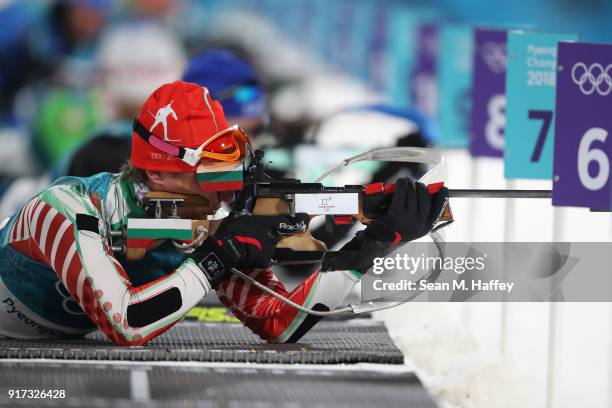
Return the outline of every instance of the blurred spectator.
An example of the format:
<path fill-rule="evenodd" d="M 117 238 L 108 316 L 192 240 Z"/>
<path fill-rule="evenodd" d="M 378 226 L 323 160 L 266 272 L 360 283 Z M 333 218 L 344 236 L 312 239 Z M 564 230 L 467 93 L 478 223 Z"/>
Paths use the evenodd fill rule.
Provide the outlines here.
<path fill-rule="evenodd" d="M 57 69 L 72 56 L 90 56 L 97 36 L 106 23 L 112 0 L 55 0 L 44 10 L 40 4 L 19 1 L 8 5 L 0 14 L 0 27 L 11 27 L 11 34 L 5 35 L 0 47 L 0 111 L 4 112 L 4 116 L 10 116 L 14 99 L 19 90 L 35 81 L 49 78 L 57 73 Z"/>
<path fill-rule="evenodd" d="M 42 167 L 46 168 L 55 164 L 69 151 L 88 137 L 92 131 L 102 120 L 99 93 L 94 90 L 81 89 L 69 87 L 54 87 L 47 90 L 41 102 L 32 127 L 32 148 Z"/>
<path fill-rule="evenodd" d="M 248 58 L 243 57 L 243 53 L 227 49 L 210 48 L 195 55 L 189 60 L 188 65 L 183 75 L 183 80 L 207 87 L 214 98 L 220 101 L 229 124 L 237 124 L 246 132 L 255 148 L 265 148 L 268 174 L 276 178 L 289 176 L 292 172 L 291 150 L 284 146 L 279 146 L 279 138 L 270 131 L 267 90 L 260 79 L 257 71 Z"/>
<path fill-rule="evenodd" d="M 103 36 L 94 59 L 99 77 L 95 87 L 56 86 L 48 87 L 31 99 L 39 105 L 34 114 L 32 124 L 32 147 L 46 170 L 40 177 L 7 177 L 0 184 L 0 215 L 7 215 L 15 208 L 45 187 L 56 178 L 67 175 L 88 176 L 102 171 L 118 172 L 121 163 L 125 162 L 129 154 L 132 121 L 146 97 L 161 84 L 178 80 L 183 71 L 186 59 L 184 49 L 176 37 L 156 24 L 140 22 L 120 25 L 109 29 Z"/>
<path fill-rule="evenodd" d="M 16 131 L 14 136 L 0 134 L 12 147 L 1 152 L 0 160 L 16 154 L 23 158 L 15 164 L 33 160 L 26 166 L 1 167 L 4 174 L 19 175 L 41 174 L 47 167 L 53 165 L 68 152 L 91 135 L 92 130 L 101 124 L 119 121 L 131 121 L 145 98 L 160 85 L 178 79 L 183 71 L 186 57 L 180 42 L 174 35 L 154 24 L 140 22 L 122 25 L 109 29 L 103 36 L 94 58 L 89 62 L 96 68 L 87 81 L 73 84 L 43 83 L 30 85 L 20 92 L 14 111 L 19 114 L 23 128 L 20 137 Z"/>
<path fill-rule="evenodd" d="M 129 0 L 116 3 L 116 17 L 118 21 L 141 22 L 149 22 L 165 27 L 177 35 L 188 49 L 199 49 L 202 45 L 202 41 L 205 36 L 210 24 L 211 16 L 210 8 L 221 2 L 196 0 Z"/>
<path fill-rule="evenodd" d="M 108 118 L 114 120 L 132 120 L 137 114 L 143 101 L 159 86 L 179 79 L 186 63 L 186 57 L 184 49 L 176 36 L 158 25 L 145 22 L 127 22 L 109 30 L 103 37 L 96 58 L 97 64 L 100 70 L 102 91 Z"/>
<path fill-rule="evenodd" d="M 228 123 L 237 124 L 253 139 L 261 132 L 267 114 L 265 93 L 253 67 L 244 59 L 227 50 L 215 49 L 209 49 L 191 58 L 183 75 L 183 80 L 207 87 L 213 98 L 217 100 L 222 104 Z"/>
<path fill-rule="evenodd" d="M 176 0 L 131 0 L 131 6 L 137 14 L 143 16 L 147 16 L 151 18 L 156 18 L 160 19 L 172 12 L 176 9 L 178 1 Z"/>
<path fill-rule="evenodd" d="M 12 177 L 3 179 L 0 183 L 0 220 L 10 215 L 24 203 L 48 186 L 54 180 L 63 176 L 71 176 L 86 177 L 102 172 L 119 172 L 120 166 L 129 158 L 131 146 L 131 127 L 114 125 L 101 128 L 89 139 L 74 149 L 48 171 L 37 177 Z"/>
<path fill-rule="evenodd" d="M 129 158 L 131 147 L 131 135 L 132 131 L 131 124 L 126 123 L 122 124 L 112 124 L 100 128 L 85 142 L 81 144 L 64 158 L 62 162 L 52 170 L 51 174 L 52 180 L 65 175 L 69 176 L 86 177 L 102 172 L 118 173 L 121 167 Z"/>

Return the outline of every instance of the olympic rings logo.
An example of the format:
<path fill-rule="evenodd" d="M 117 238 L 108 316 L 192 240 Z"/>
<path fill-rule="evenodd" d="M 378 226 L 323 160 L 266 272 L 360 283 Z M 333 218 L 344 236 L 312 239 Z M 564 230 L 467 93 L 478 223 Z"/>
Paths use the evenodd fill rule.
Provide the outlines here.
<path fill-rule="evenodd" d="M 501 43 L 491 42 L 487 42 L 482 46 L 481 55 L 483 60 L 488 67 L 490 71 L 496 74 L 500 74 L 506 72 L 507 62 L 507 57 L 506 48 L 505 44 Z"/>
<path fill-rule="evenodd" d="M 612 92 L 612 79 L 611 75 L 612 68 L 612 64 L 607 65 L 605 68 L 599 63 L 594 63 L 587 67 L 583 62 L 578 62 L 572 67 L 571 76 L 573 82 L 579 86 L 581 92 L 585 95 L 590 95 L 596 92 L 602 96 L 606 96 Z"/>
<path fill-rule="evenodd" d="M 57 291 L 63 299 L 62 304 L 63 309 L 68 313 L 74 315 L 83 315 L 85 314 L 76 301 L 68 292 L 65 287 L 59 279 L 55 283 L 55 287 Z"/>

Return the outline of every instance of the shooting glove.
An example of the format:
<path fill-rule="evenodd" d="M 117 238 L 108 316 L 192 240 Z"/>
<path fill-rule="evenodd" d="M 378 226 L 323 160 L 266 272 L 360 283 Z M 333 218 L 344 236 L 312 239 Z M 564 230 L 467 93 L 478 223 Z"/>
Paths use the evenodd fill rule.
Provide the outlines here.
<path fill-rule="evenodd" d="M 359 231 L 353 239 L 343 247 L 340 253 L 344 253 L 341 259 L 331 257 L 325 261 L 339 264 L 333 269 L 346 269 L 341 266 L 342 261 L 357 265 L 356 269 L 364 273 L 370 268 L 375 257 L 384 257 L 394 249 L 397 245 L 420 238 L 430 232 L 441 213 L 448 198 L 448 189 L 444 187 L 435 194 L 430 194 L 424 184 L 407 178 L 400 178 L 396 183 L 391 202 L 385 214 L 379 219 L 373 220 L 364 231 Z M 330 265 L 325 267 L 334 267 Z"/>
<path fill-rule="evenodd" d="M 230 268 L 265 268 L 269 266 L 280 234 L 287 233 L 292 233 L 305 230 L 308 224 L 308 215 L 297 213 L 295 217 L 285 216 L 257 216 L 253 215 L 231 216 L 222 223 L 215 235 L 209 236 L 204 243 L 191 255 L 207 278 L 214 290 L 221 281 L 230 275 Z"/>
<path fill-rule="evenodd" d="M 433 195 L 429 193 L 425 184 L 406 178 L 399 178 L 396 183 L 391 202 L 385 215 L 379 219 L 372 221 L 364 231 L 365 240 L 374 241 L 387 244 L 392 248 L 399 244 L 417 239 L 429 233 L 440 215 L 448 196 L 448 189 L 444 187 L 438 192 Z"/>

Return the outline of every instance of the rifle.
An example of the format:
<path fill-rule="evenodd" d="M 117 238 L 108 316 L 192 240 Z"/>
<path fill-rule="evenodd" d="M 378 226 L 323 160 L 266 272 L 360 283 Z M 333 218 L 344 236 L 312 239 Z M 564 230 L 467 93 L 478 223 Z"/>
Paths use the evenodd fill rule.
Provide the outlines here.
<path fill-rule="evenodd" d="M 254 152 L 249 163 L 243 164 L 243 187 L 233 204 L 230 217 L 245 215 L 294 215 L 298 213 L 307 213 L 311 219 L 317 216 L 325 216 L 327 226 L 353 223 L 357 221 L 366 225 L 384 214 L 391 201 L 394 185 L 380 182 L 367 185 L 324 186 L 320 180 L 335 170 L 361 160 L 412 161 L 428 163 L 438 166 L 442 164 L 441 156 L 431 149 L 413 148 L 395 148 L 391 149 L 376 149 L 344 161 L 312 183 L 305 183 L 293 178 L 273 179 L 265 173 L 264 152 L 260 150 Z M 178 214 L 178 207 L 197 207 L 208 206 L 208 200 L 200 196 L 162 192 L 147 192 L 143 200 L 144 208 L 149 218 L 141 219 L 129 219 L 125 228 L 120 231 L 110 231 L 109 236 L 111 249 L 126 256 L 128 260 L 141 260 L 146 252 L 161 240 L 170 239 L 178 251 L 190 253 L 217 230 L 222 220 L 201 220 L 181 219 Z M 325 243 L 314 238 L 311 234 L 307 224 L 293 233 L 280 236 L 273 260 L 280 264 L 304 264 L 321 262 L 326 255 L 332 255 L 327 249 Z M 550 191 L 529 190 L 450 190 L 450 197 L 514 197 L 543 198 L 550 197 Z M 452 212 L 447 202 L 436 223 L 435 231 L 453 222 Z M 444 183 L 430 183 L 427 190 L 435 194 Z M 424 177 L 438 169 L 433 167 Z"/>

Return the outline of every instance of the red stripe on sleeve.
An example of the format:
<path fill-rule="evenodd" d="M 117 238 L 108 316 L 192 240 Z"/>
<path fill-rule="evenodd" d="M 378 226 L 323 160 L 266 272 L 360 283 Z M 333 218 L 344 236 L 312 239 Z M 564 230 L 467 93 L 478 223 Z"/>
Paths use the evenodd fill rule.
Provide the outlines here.
<path fill-rule="evenodd" d="M 25 208 L 27 207 L 21 207 L 23 208 L 19 211 L 19 215 L 17 219 L 16 226 L 18 226 L 19 234 L 19 235 L 23 241 L 23 239 L 26 225 L 25 220 Z"/>
<path fill-rule="evenodd" d="M 240 242 L 253 245 L 256 246 L 261 252 L 262 248 L 261 244 L 257 239 L 250 237 L 238 236 L 234 236 L 235 239 Z"/>
<path fill-rule="evenodd" d="M 128 285 L 130 284 L 129 278 L 122 265 L 116 260 L 112 254 L 109 254 L 110 259 L 115 266 L 115 270 L 123 277 Z"/>
<path fill-rule="evenodd" d="M 28 206 L 27 204 L 20 209 L 15 221 L 15 223 L 12 228 L 11 235 L 11 241 L 16 241 L 18 236 L 20 236 L 22 240 L 23 238 L 26 225 L 26 219 L 25 214 Z"/>
<path fill-rule="evenodd" d="M 31 241 L 22 241 L 28 243 L 28 246 L 30 251 L 30 255 L 32 259 L 38 262 L 44 263 L 48 264 L 49 263 L 45 256 L 41 251 L 38 246 L 39 245 L 31 245 Z"/>
<path fill-rule="evenodd" d="M 27 241 L 14 241 L 9 244 L 12 247 L 18 252 L 29 257 L 33 257 L 33 256 L 30 250 L 30 242 L 26 240 Z"/>
<path fill-rule="evenodd" d="M 244 286 L 245 282 L 242 278 L 237 277 L 234 283 L 233 289 L 233 293 L 231 294 L 227 294 L 229 295 L 234 299 L 236 304 L 238 305 L 240 300 L 240 297 L 242 293 L 242 290 Z"/>
<path fill-rule="evenodd" d="M 19 214 L 15 221 L 15 223 L 13 224 L 10 236 L 10 241 L 12 242 L 17 240 L 17 236 L 19 221 L 23 214 L 23 209 L 21 209 Z"/>
<path fill-rule="evenodd" d="M 28 221 L 30 225 L 31 225 L 33 217 L 37 210 L 40 206 L 45 205 L 43 202 L 37 199 L 34 205 L 28 215 Z M 32 233 L 34 232 L 32 231 L 31 231 Z"/>
<path fill-rule="evenodd" d="M 79 255 L 76 251 L 75 253 L 70 261 L 66 276 L 66 282 L 63 282 L 66 287 L 71 294 L 76 298 L 77 288 L 77 281 L 80 273 L 83 268 L 80 259 Z M 56 272 L 57 274 L 61 274 L 61 270 Z"/>
<path fill-rule="evenodd" d="M 54 242 L 58 239 L 60 239 L 63 237 L 58 237 L 58 231 L 60 227 L 66 219 L 61 213 L 57 213 L 50 224 L 47 234 L 45 242 L 45 255 L 51 263 L 51 254 Z"/>
<path fill-rule="evenodd" d="M 39 214 L 37 218 L 36 225 L 36 230 L 34 233 L 34 240 L 38 243 L 40 242 L 40 238 L 42 233 L 42 227 L 46 216 L 51 209 L 50 205 L 43 204 L 44 206 Z"/>
<path fill-rule="evenodd" d="M 37 207 L 39 205 L 40 201 L 36 199 L 33 199 L 25 205 L 22 211 L 23 222 L 24 228 L 23 232 L 28 234 L 28 236 L 31 236 L 30 225 L 31 219 L 33 212 Z"/>
<path fill-rule="evenodd" d="M 239 319 L 256 334 L 265 339 L 270 339 L 278 336 L 286 331 L 297 315 L 298 311 L 255 287 L 251 285 L 242 311 L 238 309 L 240 292 L 235 291 L 231 294 L 221 292 L 219 298 L 224 305 L 232 310 Z M 288 294 L 281 282 L 279 282 L 270 270 L 265 270 L 264 273 L 259 274 L 254 278 L 259 282 L 286 296 L 298 304 L 303 305 L 318 277 L 318 273 L 312 274 L 300 285 Z M 222 284 L 223 289 L 228 288 Z"/>
<path fill-rule="evenodd" d="M 29 238 L 32 238 L 32 232 L 30 229 L 31 216 L 33 212 L 38 206 L 40 203 L 40 201 L 35 199 L 30 201 L 27 205 L 23 207 L 20 213 L 20 217 L 22 218 L 22 232 L 28 231 Z M 11 234 L 11 241 L 16 240 L 17 227 L 19 220 L 17 220 L 13 227 Z"/>
<path fill-rule="evenodd" d="M 60 242 L 56 253 L 55 262 L 53 267 L 59 275 L 62 270 L 64 263 L 69 260 L 65 259 L 71 247 L 75 243 L 74 236 L 74 226 L 71 224 L 60 239 Z"/>

